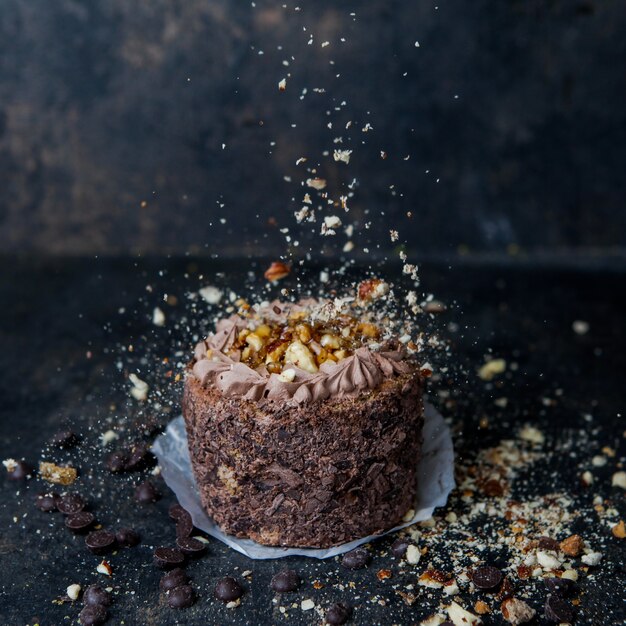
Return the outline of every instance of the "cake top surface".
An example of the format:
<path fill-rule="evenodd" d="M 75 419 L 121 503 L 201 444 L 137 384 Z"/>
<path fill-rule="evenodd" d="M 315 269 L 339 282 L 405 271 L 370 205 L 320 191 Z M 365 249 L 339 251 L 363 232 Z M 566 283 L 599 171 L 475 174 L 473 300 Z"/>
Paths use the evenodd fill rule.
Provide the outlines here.
<path fill-rule="evenodd" d="M 279 400 L 299 403 L 315 401 L 337 396 L 353 395 L 365 389 L 375 389 L 387 378 L 409 373 L 417 364 L 411 362 L 411 354 L 418 348 L 411 342 L 402 343 L 390 330 L 391 325 L 367 312 L 355 308 L 344 300 L 322 300 L 308 299 L 295 303 L 272 302 L 250 307 L 217 322 L 215 333 L 196 345 L 193 375 L 204 384 L 214 384 L 225 396 L 238 396 L 253 400 Z"/>

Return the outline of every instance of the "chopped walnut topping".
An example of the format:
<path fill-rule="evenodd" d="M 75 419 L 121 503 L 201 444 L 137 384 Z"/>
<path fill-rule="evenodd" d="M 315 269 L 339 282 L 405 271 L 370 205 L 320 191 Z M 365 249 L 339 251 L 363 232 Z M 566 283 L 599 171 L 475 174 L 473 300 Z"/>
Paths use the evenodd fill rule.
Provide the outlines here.
<path fill-rule="evenodd" d="M 45 462 L 41 461 L 39 465 L 39 472 L 42 479 L 55 484 L 68 485 L 72 484 L 76 479 L 78 474 L 75 468 L 68 466 L 58 466 L 50 462 Z"/>

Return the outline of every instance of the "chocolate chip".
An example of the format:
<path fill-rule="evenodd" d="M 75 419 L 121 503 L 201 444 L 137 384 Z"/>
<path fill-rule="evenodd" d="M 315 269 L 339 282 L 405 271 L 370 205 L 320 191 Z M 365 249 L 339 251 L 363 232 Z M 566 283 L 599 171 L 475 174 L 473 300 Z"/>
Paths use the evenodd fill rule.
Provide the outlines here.
<path fill-rule="evenodd" d="M 184 564 L 185 558 L 182 552 L 176 548 L 160 547 L 154 551 L 153 558 L 154 564 L 158 567 L 166 570 L 178 567 Z"/>
<path fill-rule="evenodd" d="M 559 623 L 569 623 L 573 622 L 575 615 L 572 606 L 564 599 L 556 595 L 550 595 L 547 599 L 544 607 L 546 619 Z"/>
<path fill-rule="evenodd" d="M 85 531 L 95 522 L 95 518 L 93 514 L 85 511 L 83 511 L 67 516 L 65 520 L 65 527 L 76 533 L 79 533 Z"/>
<path fill-rule="evenodd" d="M 358 547 L 344 554 L 341 563 L 343 567 L 354 570 L 363 568 L 367 566 L 371 559 L 370 553 L 364 548 Z"/>
<path fill-rule="evenodd" d="M 177 538 L 184 538 L 188 537 L 192 534 L 194 526 L 190 515 L 185 511 L 184 515 L 180 516 L 176 523 L 176 534 Z"/>
<path fill-rule="evenodd" d="M 276 315 L 280 315 L 281 313 L 281 308 L 275 305 L 272 308 L 274 312 Z"/>
<path fill-rule="evenodd" d="M 100 585 L 95 584 L 89 586 L 85 591 L 83 595 L 83 603 L 86 605 L 97 605 L 107 607 L 111 605 L 111 595 Z"/>
<path fill-rule="evenodd" d="M 206 549 L 206 544 L 205 544 L 197 539 L 190 537 L 179 537 L 176 542 L 178 548 L 186 555 L 194 557 L 202 554 Z"/>
<path fill-rule="evenodd" d="M 189 577 L 182 568 L 175 568 L 162 577 L 159 584 L 161 591 L 166 592 L 186 584 L 189 582 Z"/>
<path fill-rule="evenodd" d="M 564 578 L 551 577 L 543 580 L 548 590 L 552 593 L 559 596 L 564 597 L 571 595 L 577 591 L 577 584 L 572 580 Z"/>
<path fill-rule="evenodd" d="M 301 584 L 301 580 L 298 574 L 293 570 L 289 569 L 285 569 L 273 576 L 271 580 L 270 586 L 272 590 L 279 593 L 292 592 L 297 590 Z"/>
<path fill-rule="evenodd" d="M 67 494 L 58 499 L 57 507 L 60 512 L 66 515 L 70 515 L 81 511 L 85 508 L 86 504 L 82 497 L 77 494 Z"/>
<path fill-rule="evenodd" d="M 23 460 L 15 461 L 13 468 L 12 466 L 12 471 L 8 471 L 7 476 L 9 480 L 16 481 L 24 480 L 33 476 L 35 471 L 33 467 L 29 464 Z"/>
<path fill-rule="evenodd" d="M 546 536 L 542 536 L 537 539 L 537 547 L 542 550 L 558 551 L 560 546 L 558 541 Z"/>
<path fill-rule="evenodd" d="M 120 473 L 125 471 L 128 460 L 127 454 L 119 451 L 115 451 L 108 455 L 105 460 L 105 465 L 109 472 L 114 473 Z"/>
<path fill-rule="evenodd" d="M 58 494 L 52 493 L 46 493 L 44 494 L 40 494 L 36 497 L 35 502 L 35 506 L 40 510 L 44 512 L 53 512 L 57 510 Z"/>
<path fill-rule="evenodd" d="M 102 529 L 100 530 L 92 531 L 85 537 L 85 544 L 90 551 L 97 555 L 103 555 L 111 551 L 115 547 L 116 541 L 115 535 L 109 531 Z"/>
<path fill-rule="evenodd" d="M 179 503 L 175 503 L 169 506 L 168 513 L 169 516 L 172 520 L 177 521 L 181 515 L 190 515 Z"/>
<path fill-rule="evenodd" d="M 115 537 L 118 544 L 121 547 L 127 548 L 137 546 L 140 542 L 140 536 L 135 530 L 128 528 L 121 528 L 116 532 Z"/>
<path fill-rule="evenodd" d="M 69 449 L 74 447 L 80 443 L 81 438 L 77 434 L 70 430 L 64 430 L 58 432 L 54 434 L 50 440 L 50 444 L 58 448 L 65 449 Z"/>
<path fill-rule="evenodd" d="M 483 566 L 478 568 L 471 573 L 471 580 L 477 588 L 484 590 L 493 590 L 501 584 L 503 577 L 502 571 L 492 566 Z"/>
<path fill-rule="evenodd" d="M 194 603 L 195 595 L 193 588 L 189 585 L 184 585 L 176 587 L 167 593 L 167 599 L 168 605 L 172 608 L 180 609 L 189 607 Z"/>
<path fill-rule="evenodd" d="M 352 608 L 342 603 L 335 603 L 329 607 L 329 608 L 326 612 L 325 618 L 327 623 L 333 626 L 341 625 L 346 623 L 352 614 Z"/>
<path fill-rule="evenodd" d="M 79 621 L 82 626 L 100 626 L 106 622 L 108 615 L 107 609 L 103 606 L 98 604 L 84 606 L 79 615 Z"/>
<path fill-rule="evenodd" d="M 141 483 L 136 487 L 135 492 L 135 499 L 139 502 L 144 504 L 151 503 L 155 502 L 161 498 L 161 494 L 156 488 L 150 481 L 146 481 Z"/>
<path fill-rule="evenodd" d="M 243 589 L 237 580 L 231 577 L 222 577 L 216 584 L 214 594 L 217 599 L 227 603 L 239 599 L 243 594 Z"/>
<path fill-rule="evenodd" d="M 392 554 L 397 558 L 405 558 L 407 549 L 412 543 L 408 539 L 404 538 L 399 538 L 392 544 L 391 548 Z"/>
<path fill-rule="evenodd" d="M 154 465 L 156 460 L 153 454 L 150 452 L 148 444 L 141 442 L 131 446 L 125 467 L 126 471 L 136 471 L 148 468 Z"/>

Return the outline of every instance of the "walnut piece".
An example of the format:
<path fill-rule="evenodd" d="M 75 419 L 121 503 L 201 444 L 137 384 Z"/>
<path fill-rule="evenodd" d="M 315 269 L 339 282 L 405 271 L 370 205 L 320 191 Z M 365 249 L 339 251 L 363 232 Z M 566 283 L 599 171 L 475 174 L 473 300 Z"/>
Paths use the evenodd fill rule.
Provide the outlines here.
<path fill-rule="evenodd" d="M 45 462 L 41 461 L 39 465 L 39 471 L 41 478 L 51 483 L 63 485 L 70 485 L 76 480 L 78 473 L 75 468 L 68 466 L 58 466 L 50 462 Z"/>

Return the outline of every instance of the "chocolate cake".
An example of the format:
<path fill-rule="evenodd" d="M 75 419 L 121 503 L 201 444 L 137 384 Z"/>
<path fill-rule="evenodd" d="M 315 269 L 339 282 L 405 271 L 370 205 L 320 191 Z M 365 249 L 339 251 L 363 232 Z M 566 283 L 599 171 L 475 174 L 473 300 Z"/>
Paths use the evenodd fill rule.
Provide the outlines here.
<path fill-rule="evenodd" d="M 347 313 L 333 302 L 308 300 L 297 304 L 267 304 L 218 321 L 215 334 L 198 344 L 185 381 L 183 408 L 192 465 L 204 508 L 225 533 L 274 546 L 327 547 L 386 530 L 399 523 L 415 503 L 416 467 L 421 450 L 423 373 L 405 345 L 382 326 L 360 314 Z"/>

